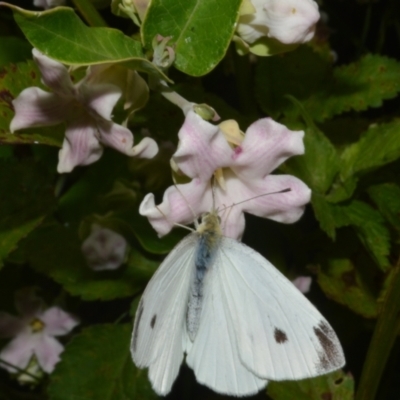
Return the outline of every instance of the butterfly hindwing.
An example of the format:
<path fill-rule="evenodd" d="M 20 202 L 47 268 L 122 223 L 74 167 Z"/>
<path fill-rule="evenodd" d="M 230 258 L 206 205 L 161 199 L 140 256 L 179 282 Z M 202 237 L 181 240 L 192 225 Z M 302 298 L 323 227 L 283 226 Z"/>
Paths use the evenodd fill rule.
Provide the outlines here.
<path fill-rule="evenodd" d="M 149 377 L 156 392 L 161 395 L 168 394 L 178 374 L 183 358 L 183 350 L 182 345 L 184 332 L 183 328 L 187 305 L 190 281 L 194 270 L 194 259 L 197 240 L 197 235 L 193 233 L 184 238 L 170 253 L 150 280 L 140 301 L 136 314 L 131 343 L 131 351 L 134 362 L 140 368 L 149 367 Z"/>
<path fill-rule="evenodd" d="M 223 238 L 220 247 L 219 259 L 217 263 L 222 275 L 221 288 L 225 298 L 225 304 L 231 316 L 241 360 L 246 367 L 261 378 L 272 380 L 294 380 L 318 376 L 341 368 L 345 363 L 342 348 L 332 328 L 319 312 L 293 284 L 262 256 L 247 246 L 232 239 Z"/>

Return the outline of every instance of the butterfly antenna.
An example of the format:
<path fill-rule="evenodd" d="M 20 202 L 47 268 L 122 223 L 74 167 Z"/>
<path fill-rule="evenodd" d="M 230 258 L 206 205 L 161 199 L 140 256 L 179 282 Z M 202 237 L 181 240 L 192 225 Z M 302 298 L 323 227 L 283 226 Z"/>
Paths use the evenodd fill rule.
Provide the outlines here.
<path fill-rule="evenodd" d="M 198 220 L 198 216 L 197 216 L 189 203 L 186 198 L 180 190 L 178 186 L 175 183 L 174 185 L 175 187 L 182 197 L 187 206 L 191 212 L 193 216 L 193 222 L 195 226 L 196 230 L 199 224 Z M 183 225 L 177 224 L 175 223 L 176 226 L 185 227 L 185 228 L 190 230 L 193 231 L 192 229 L 187 227 Z"/>
<path fill-rule="evenodd" d="M 291 191 L 291 188 L 287 188 L 279 191 L 267 193 L 255 196 L 251 198 L 241 201 L 237 203 L 233 203 L 232 205 L 228 206 L 226 206 L 220 210 L 218 211 L 224 211 L 235 206 L 257 198 L 269 195 L 277 194 L 286 193 Z"/>

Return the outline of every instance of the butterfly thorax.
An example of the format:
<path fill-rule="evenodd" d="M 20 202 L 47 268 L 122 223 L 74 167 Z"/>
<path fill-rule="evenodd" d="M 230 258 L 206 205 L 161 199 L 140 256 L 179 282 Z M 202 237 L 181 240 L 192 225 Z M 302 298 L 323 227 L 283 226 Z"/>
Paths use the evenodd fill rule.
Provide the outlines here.
<path fill-rule="evenodd" d="M 199 327 L 203 300 L 203 293 L 204 279 L 208 270 L 212 265 L 219 246 L 218 246 L 222 236 L 219 219 L 218 215 L 214 211 L 203 215 L 201 223 L 196 231 L 199 237 L 195 258 L 193 279 L 191 283 L 186 319 L 187 329 L 191 341 L 194 341 L 197 332 Z"/>

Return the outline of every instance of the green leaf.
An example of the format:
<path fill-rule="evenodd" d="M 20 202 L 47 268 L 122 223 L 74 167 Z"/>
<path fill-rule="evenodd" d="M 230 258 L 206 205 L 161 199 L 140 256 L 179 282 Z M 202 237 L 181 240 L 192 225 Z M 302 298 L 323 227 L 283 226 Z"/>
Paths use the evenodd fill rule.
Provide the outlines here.
<path fill-rule="evenodd" d="M 156 35 L 172 38 L 168 44 L 174 48 L 176 54 L 175 67 L 183 72 L 193 76 L 199 76 L 204 75 L 212 70 L 224 56 L 226 52 L 234 33 L 241 0 L 187 0 L 179 2 L 175 0 L 152 0 L 148 9 L 141 30 L 142 38 L 147 48 L 151 48 L 152 42 Z"/>
<path fill-rule="evenodd" d="M 341 213 L 341 218 L 337 219 L 338 227 L 352 225 L 355 229 L 361 241 L 382 270 L 386 271 L 389 266 L 388 256 L 390 252 L 390 234 L 380 213 L 367 204 L 356 200 L 345 206 L 337 206 L 335 212 Z"/>
<path fill-rule="evenodd" d="M 34 128 L 27 130 L 18 131 L 13 134 L 10 133 L 9 128 L 10 122 L 14 115 L 12 101 L 19 95 L 22 90 L 32 86 L 43 87 L 40 81 L 40 72 L 35 64 L 31 61 L 24 63 L 12 64 L 3 68 L 0 77 L 0 144 L 43 144 L 53 146 L 61 147 L 65 129 L 64 125 L 59 125 L 54 127 L 40 128 Z"/>
<path fill-rule="evenodd" d="M 32 48 L 27 41 L 17 37 L 13 36 L 0 36 L 1 49 L 0 56 L 0 66 L 4 66 L 10 63 L 15 63 L 25 61 L 31 58 L 31 50 Z"/>
<path fill-rule="evenodd" d="M 53 177 L 49 175 L 48 171 L 39 164 L 29 160 L 16 162 L 12 161 L 4 161 L 0 162 L 0 185 L 3 194 L 0 198 L 0 268 L 8 254 L 16 248 L 17 244 L 40 224 L 46 216 L 54 210 L 55 206 L 55 201 L 51 181 Z"/>
<path fill-rule="evenodd" d="M 335 301 L 348 307 L 354 312 L 367 318 L 375 318 L 378 313 L 377 299 L 371 292 L 358 271 L 354 264 L 350 259 L 342 258 L 331 258 L 324 261 L 322 268 L 318 268 L 318 282 L 324 292 L 327 296 Z"/>
<path fill-rule="evenodd" d="M 28 238 L 25 244 L 25 250 L 30 264 L 35 270 L 51 277 L 73 295 L 79 296 L 85 300 L 107 300 L 132 296 L 143 289 L 158 266 L 159 262 L 149 260 L 136 250 L 131 249 L 128 262 L 115 271 L 93 271 L 88 267 L 81 251 L 81 243 L 75 230 L 58 225 L 51 225 L 38 230 Z M 48 246 L 43 246 L 43 243 L 48 243 Z"/>
<path fill-rule="evenodd" d="M 386 184 L 375 185 L 368 188 L 368 193 L 369 195 L 378 207 L 381 213 L 386 219 L 396 230 L 400 231 L 400 188 L 398 185 L 390 183 L 384 183 Z"/>
<path fill-rule="evenodd" d="M 274 400 L 321 400 L 325 399 L 334 400 L 352 400 L 354 397 L 354 380 L 350 374 L 345 374 L 342 370 L 315 378 L 296 381 L 278 382 L 270 381 L 267 387 L 267 394 Z"/>
<path fill-rule="evenodd" d="M 331 61 L 326 59 L 307 46 L 301 46 L 294 51 L 275 57 L 264 58 L 257 63 L 256 76 L 256 94 L 263 111 L 275 118 L 283 114 L 294 117 L 297 113 L 296 108 L 285 99 L 284 95 L 291 95 L 301 101 L 314 120 L 321 121 L 344 112 L 353 110 L 362 111 L 372 107 L 380 107 L 383 100 L 395 97 L 400 90 L 400 63 L 395 60 L 383 56 L 368 54 L 355 63 L 334 68 Z"/>
<path fill-rule="evenodd" d="M 341 171 L 340 173 L 343 180 L 355 174 L 359 174 L 368 172 L 396 160 L 400 157 L 400 119 L 395 121 L 385 124 L 371 126 L 364 134 L 359 141 L 346 148 L 342 155 Z"/>
<path fill-rule="evenodd" d="M 10 4 L 2 3 L 13 10 L 15 20 L 32 46 L 36 48 L 46 55 L 64 64 L 77 66 L 110 63 L 120 63 L 131 69 L 137 69 L 149 73 L 158 75 L 164 79 L 168 79 L 161 71 L 144 57 L 140 43 L 125 35 L 120 30 L 108 28 L 88 28 L 75 13 L 72 8 L 60 7 L 41 12 L 28 11 Z"/>
<path fill-rule="evenodd" d="M 299 157 L 294 157 L 288 160 L 285 164 L 284 170 L 297 176 L 306 182 L 312 190 L 322 194 L 328 190 L 332 183 L 339 169 L 339 159 L 335 149 L 329 140 L 314 124 L 310 116 L 300 103 L 292 97 L 291 100 L 296 106 L 306 122 L 305 137 L 304 135 L 305 154 Z"/>
<path fill-rule="evenodd" d="M 132 328 L 132 324 L 124 324 L 120 325 L 97 325 L 85 329 L 68 344 L 60 362 L 51 376 L 48 388 L 49 400 L 125 400 L 130 399 L 141 400 L 158 398 L 152 389 L 147 377 L 147 371 L 137 369 L 134 365 L 129 351 Z"/>
<path fill-rule="evenodd" d="M 319 221 L 321 229 L 326 232 L 329 237 L 334 241 L 336 237 L 336 230 L 338 223 L 336 220 L 337 216 L 335 213 L 335 209 L 330 203 L 326 201 L 325 197 L 316 193 L 312 193 L 312 200 L 311 200 L 315 216 L 318 221 Z"/>

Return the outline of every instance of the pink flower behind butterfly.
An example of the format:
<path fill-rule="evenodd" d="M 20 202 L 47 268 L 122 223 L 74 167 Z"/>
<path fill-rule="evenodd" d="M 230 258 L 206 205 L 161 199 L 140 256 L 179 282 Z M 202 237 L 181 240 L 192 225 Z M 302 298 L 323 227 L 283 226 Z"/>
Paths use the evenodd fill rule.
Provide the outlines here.
<path fill-rule="evenodd" d="M 177 169 L 192 180 L 188 183 L 169 187 L 164 194 L 163 202 L 156 207 L 153 194 L 147 194 L 141 204 L 139 212 L 148 218 L 154 229 L 162 236 L 168 233 L 175 224 L 188 224 L 193 222 L 194 216 L 198 217 L 212 209 L 214 205 L 211 178 L 216 174 L 218 184 L 214 190 L 215 206 L 219 209 L 230 207 L 220 213 L 224 236 L 240 239 L 245 227 L 244 212 L 285 223 L 292 223 L 298 220 L 303 213 L 305 205 L 310 199 L 311 191 L 305 184 L 294 176 L 270 174 L 289 157 L 304 154 L 303 131 L 291 131 L 284 126 L 268 118 L 261 119 L 252 124 L 241 139 L 234 138 L 235 145 L 231 145 L 226 138 L 227 134 L 218 126 L 205 121 L 193 111 L 189 111 L 182 127 L 179 132 L 179 146 L 172 159 Z M 291 189 L 282 193 L 268 194 L 281 191 Z"/>
<path fill-rule="evenodd" d="M 65 335 L 71 331 L 78 323 L 77 319 L 60 308 L 55 306 L 46 309 L 43 302 L 35 293 L 35 289 L 27 288 L 17 291 L 15 298 L 15 306 L 21 317 L 17 317 L 4 312 L 0 312 L 0 338 L 13 338 L 0 352 L 0 360 L 5 360 L 8 364 L 0 362 L 0 366 L 11 373 L 15 373 L 18 371 L 10 365 L 13 365 L 23 370 L 27 367 L 33 355 L 35 355 L 40 366 L 46 373 L 51 373 L 60 359 L 60 354 L 64 351 L 64 346 L 54 337 Z"/>

